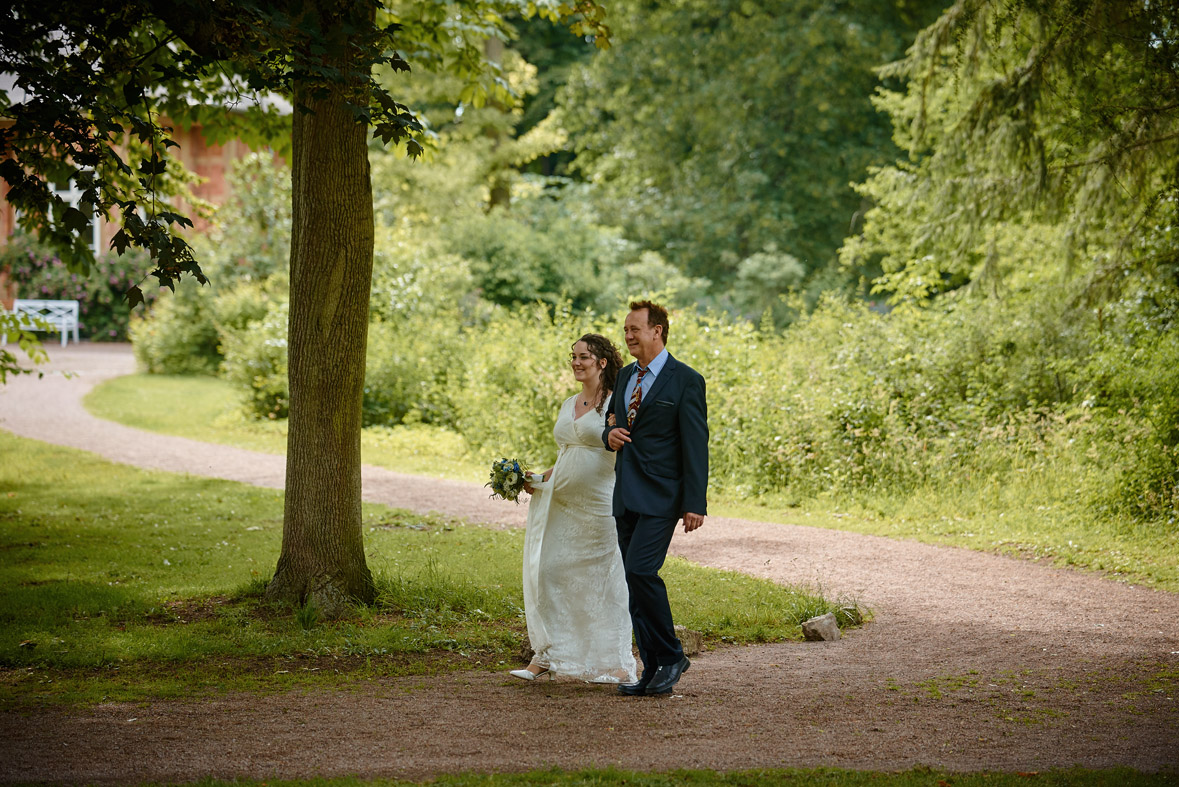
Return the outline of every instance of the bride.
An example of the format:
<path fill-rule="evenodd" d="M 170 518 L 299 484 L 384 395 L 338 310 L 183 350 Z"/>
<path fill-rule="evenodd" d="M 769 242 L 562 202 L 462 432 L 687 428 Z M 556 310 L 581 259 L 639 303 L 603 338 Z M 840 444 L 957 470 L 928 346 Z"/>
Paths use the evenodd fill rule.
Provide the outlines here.
<path fill-rule="evenodd" d="M 510 675 L 527 680 L 559 674 L 599 683 L 634 682 L 636 663 L 631 651 L 632 633 L 624 571 L 612 509 L 615 455 L 605 450 L 601 437 L 605 424 L 605 408 L 623 360 L 609 339 L 597 334 L 586 334 L 573 345 L 570 361 L 573 374 L 583 390 L 563 403 L 553 431 L 559 450 L 555 465 L 538 481 L 525 487 L 532 493 L 527 520 L 523 564 L 523 587 L 528 635 L 535 656 L 526 668 L 511 671 Z"/>

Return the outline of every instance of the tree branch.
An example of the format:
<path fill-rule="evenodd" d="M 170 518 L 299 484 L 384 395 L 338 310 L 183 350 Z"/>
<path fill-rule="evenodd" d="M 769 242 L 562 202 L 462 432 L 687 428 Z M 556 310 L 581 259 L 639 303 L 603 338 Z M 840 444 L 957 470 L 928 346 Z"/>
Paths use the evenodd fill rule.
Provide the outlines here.
<path fill-rule="evenodd" d="M 214 59 L 226 59 L 231 51 L 226 38 L 227 27 L 222 23 L 216 4 L 207 0 L 184 0 L 180 2 L 169 2 L 165 0 L 151 0 L 148 4 L 152 14 L 161 20 L 173 33 L 175 38 L 180 40 L 191 50 L 201 56 Z"/>
<path fill-rule="evenodd" d="M 1179 131 L 1173 133 L 1147 140 L 1143 140 L 1135 143 L 1119 147 L 1116 151 L 1084 161 L 1060 165 L 1052 168 L 1058 170 L 1068 170 L 1091 166 L 1104 163 L 1108 163 L 1117 156 L 1126 152 L 1154 145 L 1174 139 L 1179 138 Z"/>

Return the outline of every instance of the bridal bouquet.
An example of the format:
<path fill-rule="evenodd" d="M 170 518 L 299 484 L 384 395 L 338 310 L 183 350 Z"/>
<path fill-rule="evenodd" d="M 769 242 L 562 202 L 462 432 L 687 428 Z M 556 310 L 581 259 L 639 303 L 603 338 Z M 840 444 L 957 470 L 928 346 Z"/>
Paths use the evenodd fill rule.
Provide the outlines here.
<path fill-rule="evenodd" d="M 492 463 L 489 486 L 492 490 L 492 497 L 498 497 L 516 502 L 526 480 L 526 474 L 517 460 L 505 458 Z"/>

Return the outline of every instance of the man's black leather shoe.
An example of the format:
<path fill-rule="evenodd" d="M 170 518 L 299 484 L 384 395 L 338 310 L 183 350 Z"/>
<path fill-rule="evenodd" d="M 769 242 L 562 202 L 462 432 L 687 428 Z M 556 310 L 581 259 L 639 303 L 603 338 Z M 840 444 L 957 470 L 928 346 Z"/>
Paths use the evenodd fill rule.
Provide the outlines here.
<path fill-rule="evenodd" d="M 649 696 L 670 693 L 682 675 L 690 667 L 690 661 L 685 655 L 678 663 L 671 665 L 660 665 L 651 681 L 646 687 L 645 694 Z"/>
<path fill-rule="evenodd" d="M 618 693 L 627 696 L 644 696 L 648 687 L 656 673 L 656 670 L 647 671 L 645 669 L 637 682 L 626 684 L 618 684 L 617 689 Z"/>

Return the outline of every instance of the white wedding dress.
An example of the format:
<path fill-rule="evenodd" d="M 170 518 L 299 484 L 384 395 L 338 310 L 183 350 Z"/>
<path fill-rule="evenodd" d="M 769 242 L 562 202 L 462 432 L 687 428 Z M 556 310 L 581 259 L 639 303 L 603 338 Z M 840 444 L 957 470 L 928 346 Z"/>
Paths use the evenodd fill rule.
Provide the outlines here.
<path fill-rule="evenodd" d="M 605 415 L 592 409 L 575 419 L 575 396 L 563 403 L 553 431 L 560 451 L 549 480 L 537 484 L 529 505 L 523 560 L 523 587 L 528 635 L 535 654 L 532 663 L 547 667 L 555 673 L 598 682 L 635 682 L 636 663 L 631 649 L 632 633 L 624 571 L 612 509 L 615 455 L 604 448 L 601 436 L 605 426 Z"/>

